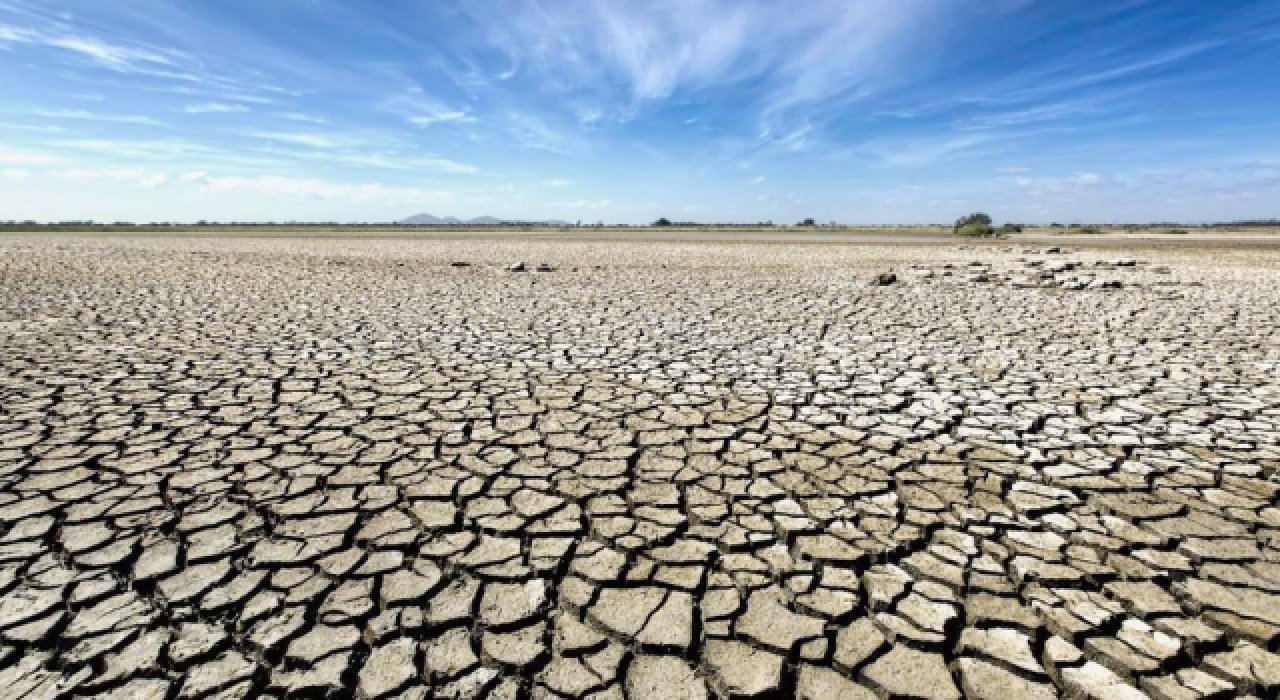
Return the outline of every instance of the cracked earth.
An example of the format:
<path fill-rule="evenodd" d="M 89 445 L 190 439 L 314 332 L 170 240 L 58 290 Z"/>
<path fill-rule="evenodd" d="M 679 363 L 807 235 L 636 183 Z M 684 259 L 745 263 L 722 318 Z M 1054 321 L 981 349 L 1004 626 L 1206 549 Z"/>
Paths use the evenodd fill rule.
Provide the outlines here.
<path fill-rule="evenodd" d="M 0 237 L 0 698 L 710 698 L 1275 698 L 1280 690 L 1280 311 L 1280 250 L 1045 251 L 1020 246 L 861 246 L 427 241 L 123 239 Z M 893 268 L 897 283 L 870 283 Z"/>

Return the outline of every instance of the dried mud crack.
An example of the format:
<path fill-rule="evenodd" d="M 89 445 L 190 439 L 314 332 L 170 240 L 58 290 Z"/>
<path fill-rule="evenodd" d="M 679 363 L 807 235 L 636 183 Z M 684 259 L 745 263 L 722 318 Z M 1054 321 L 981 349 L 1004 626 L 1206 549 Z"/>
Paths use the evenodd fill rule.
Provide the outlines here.
<path fill-rule="evenodd" d="M 191 240 L 0 237 L 0 698 L 601 698 L 1277 698 L 1280 689 L 1280 251 L 1217 252 L 1214 260 L 1187 250 L 1088 253 L 1001 247 L 803 246 L 487 241 Z M 513 260 L 549 261 L 515 272 Z"/>

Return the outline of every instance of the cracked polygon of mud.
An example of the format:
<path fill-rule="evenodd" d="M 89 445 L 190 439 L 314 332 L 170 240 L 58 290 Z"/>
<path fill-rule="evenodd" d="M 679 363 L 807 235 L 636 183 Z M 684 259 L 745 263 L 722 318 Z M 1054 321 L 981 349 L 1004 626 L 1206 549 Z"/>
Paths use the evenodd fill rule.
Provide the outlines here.
<path fill-rule="evenodd" d="M 1280 694 L 1280 340 L 1275 251 L 1203 256 L 1177 250 L 1067 254 L 999 248 L 599 243 L 102 239 L 46 240 L 0 237 L 0 697 L 166 698 L 395 697 L 1207 698 Z M 508 274 L 516 259 L 552 261 L 544 273 Z M 877 274 L 914 269 L 886 285 L 867 284 Z"/>

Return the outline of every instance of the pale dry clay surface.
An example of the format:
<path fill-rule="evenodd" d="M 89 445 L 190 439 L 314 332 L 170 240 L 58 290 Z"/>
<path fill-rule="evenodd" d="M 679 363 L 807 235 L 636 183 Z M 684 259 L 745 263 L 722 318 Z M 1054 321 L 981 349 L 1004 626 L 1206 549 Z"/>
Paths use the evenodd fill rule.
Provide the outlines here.
<path fill-rule="evenodd" d="M 0 237 L 0 698 L 705 698 L 1138 698 L 1275 697 L 1280 689 L 1280 517 L 1276 471 L 1280 463 L 1280 251 L 1169 249 L 1051 253 L 1014 243 L 975 247 L 425 241 L 121 239 Z M 868 284 L 892 267 L 897 284 Z"/>

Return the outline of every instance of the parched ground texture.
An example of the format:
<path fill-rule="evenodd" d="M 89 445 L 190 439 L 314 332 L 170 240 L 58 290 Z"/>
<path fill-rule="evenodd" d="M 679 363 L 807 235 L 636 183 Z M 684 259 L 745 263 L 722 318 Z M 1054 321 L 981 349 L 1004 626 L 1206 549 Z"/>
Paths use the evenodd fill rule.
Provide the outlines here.
<path fill-rule="evenodd" d="M 0 237 L 0 698 L 706 698 L 1137 698 L 1276 697 L 1280 689 L 1280 248 L 1205 251 L 1189 246 L 1051 253 L 1021 245 L 808 245 L 488 240 L 202 240 Z M 869 282 L 891 267 L 901 279 L 884 287 Z"/>

